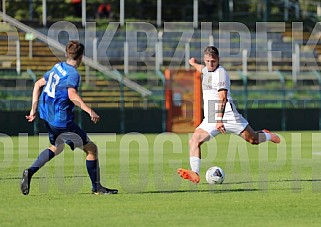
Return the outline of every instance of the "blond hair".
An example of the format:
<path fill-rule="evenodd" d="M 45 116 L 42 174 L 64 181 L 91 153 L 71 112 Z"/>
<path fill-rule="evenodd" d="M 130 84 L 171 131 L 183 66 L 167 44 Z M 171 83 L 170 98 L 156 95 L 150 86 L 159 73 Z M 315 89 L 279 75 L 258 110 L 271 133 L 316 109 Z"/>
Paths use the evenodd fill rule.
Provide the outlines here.
<path fill-rule="evenodd" d="M 219 52 L 217 48 L 213 46 L 207 46 L 204 51 L 204 55 L 214 56 L 215 54 L 218 58 L 219 56 Z"/>

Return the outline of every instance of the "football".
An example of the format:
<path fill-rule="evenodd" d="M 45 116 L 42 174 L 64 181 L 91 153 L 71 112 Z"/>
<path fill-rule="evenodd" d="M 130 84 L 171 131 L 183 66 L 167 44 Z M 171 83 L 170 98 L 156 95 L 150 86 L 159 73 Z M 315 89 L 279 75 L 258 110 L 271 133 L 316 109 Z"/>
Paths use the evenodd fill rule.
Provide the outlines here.
<path fill-rule="evenodd" d="M 210 167 L 206 172 L 206 181 L 210 184 L 222 184 L 224 180 L 225 176 L 224 172 L 220 167 L 214 166 L 215 167 Z"/>

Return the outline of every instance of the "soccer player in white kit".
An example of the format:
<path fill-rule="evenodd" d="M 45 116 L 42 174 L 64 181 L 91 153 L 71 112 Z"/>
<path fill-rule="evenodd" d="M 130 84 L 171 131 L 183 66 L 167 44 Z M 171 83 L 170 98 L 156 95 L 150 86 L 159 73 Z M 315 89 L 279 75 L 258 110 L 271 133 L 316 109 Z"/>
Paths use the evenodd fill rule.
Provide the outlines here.
<path fill-rule="evenodd" d="M 177 172 L 183 178 L 191 181 L 194 183 L 199 183 L 200 179 L 199 175 L 201 158 L 201 146 L 204 142 L 208 141 L 220 133 L 224 134 L 225 132 L 233 133 L 240 136 L 251 144 L 258 144 L 266 141 L 270 141 L 276 143 L 280 143 L 280 139 L 277 134 L 272 133 L 265 129 L 261 131 L 254 131 L 251 127 L 246 119 L 237 111 L 230 94 L 230 79 L 227 72 L 219 63 L 219 52 L 217 48 L 213 46 L 207 46 L 204 51 L 204 58 L 203 58 L 205 65 L 198 64 L 195 58 L 191 58 L 189 62 L 196 70 L 202 73 L 202 86 L 203 98 L 204 118 L 200 125 L 195 130 L 189 142 L 190 150 L 190 164 L 191 170 L 179 168 Z"/>

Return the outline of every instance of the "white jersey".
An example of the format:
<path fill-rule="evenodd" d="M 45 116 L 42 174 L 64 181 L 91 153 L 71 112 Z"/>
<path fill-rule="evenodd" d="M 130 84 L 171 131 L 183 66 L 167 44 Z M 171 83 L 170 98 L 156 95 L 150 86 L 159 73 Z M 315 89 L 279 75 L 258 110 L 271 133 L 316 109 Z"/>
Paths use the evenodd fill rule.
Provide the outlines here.
<path fill-rule="evenodd" d="M 223 89 L 227 91 L 227 101 L 225 109 L 225 114 L 236 108 L 230 95 L 230 78 L 227 72 L 223 67 L 219 65 L 215 71 L 209 72 L 206 66 L 202 70 L 203 77 L 202 80 L 203 99 L 204 111 L 204 117 L 211 122 L 215 121 L 215 118 L 218 113 L 218 108 L 219 100 L 218 92 Z"/>
<path fill-rule="evenodd" d="M 218 67 L 215 71 L 211 72 L 208 71 L 207 67 L 202 68 L 202 73 L 203 76 L 202 81 L 203 101 L 204 113 L 204 118 L 201 124 L 196 128 L 200 128 L 208 132 L 211 138 L 215 136 L 220 133 L 216 128 L 216 124 L 217 120 L 219 99 L 218 92 L 223 89 L 227 90 L 227 102 L 225 107 L 225 111 L 223 117 L 223 122 L 226 130 L 231 133 L 240 134 L 245 128 L 248 124 L 247 120 L 243 118 L 243 116 L 237 111 L 232 98 L 230 94 L 230 80 L 229 76 L 227 72 L 222 66 L 218 66 Z"/>

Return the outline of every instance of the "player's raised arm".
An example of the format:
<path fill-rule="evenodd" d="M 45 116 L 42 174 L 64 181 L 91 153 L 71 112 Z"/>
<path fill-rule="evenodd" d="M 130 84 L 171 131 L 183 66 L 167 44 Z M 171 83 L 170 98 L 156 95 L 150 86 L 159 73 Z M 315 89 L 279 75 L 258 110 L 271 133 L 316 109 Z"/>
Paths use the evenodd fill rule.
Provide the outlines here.
<path fill-rule="evenodd" d="M 81 108 L 82 110 L 86 112 L 90 115 L 91 119 L 94 123 L 96 123 L 100 120 L 100 116 L 86 104 L 85 103 L 81 97 L 80 97 L 75 88 L 68 88 L 68 96 L 71 101 L 77 106 Z"/>
<path fill-rule="evenodd" d="M 32 100 L 32 106 L 29 115 L 27 115 L 25 116 L 28 121 L 28 122 L 32 122 L 36 117 L 37 107 L 38 109 L 38 103 L 39 97 L 41 93 L 43 87 L 46 83 L 45 79 L 43 78 L 41 78 L 35 83 L 33 91 Z"/>
<path fill-rule="evenodd" d="M 196 62 L 198 61 L 194 58 L 190 58 L 189 60 L 189 64 L 195 68 L 198 72 L 201 72 L 202 70 L 205 66 Z"/>

